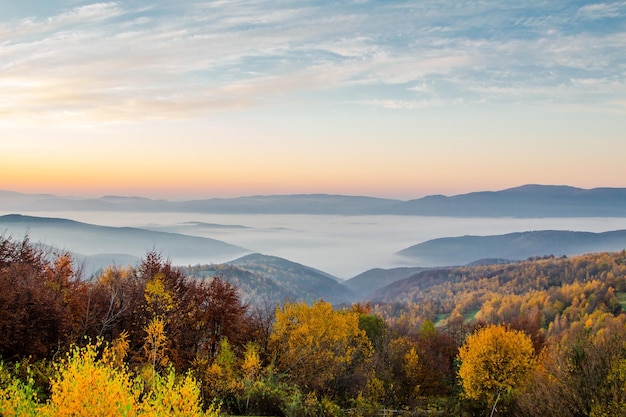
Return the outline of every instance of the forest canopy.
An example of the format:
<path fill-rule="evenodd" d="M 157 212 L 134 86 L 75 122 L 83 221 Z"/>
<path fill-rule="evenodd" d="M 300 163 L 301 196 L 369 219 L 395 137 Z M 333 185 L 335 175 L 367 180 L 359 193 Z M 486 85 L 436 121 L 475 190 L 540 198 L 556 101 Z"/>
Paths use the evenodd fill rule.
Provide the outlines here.
<path fill-rule="evenodd" d="M 377 415 L 382 408 L 422 415 L 508 415 L 595 416 L 622 415 L 626 409 L 625 375 L 626 363 L 626 252 L 602 253 L 566 258 L 543 258 L 508 264 L 425 271 L 402 283 L 394 300 L 334 307 L 322 299 L 311 303 L 289 299 L 277 305 L 245 304 L 240 289 L 220 276 L 197 279 L 185 275 L 156 252 L 149 252 L 136 267 L 109 267 L 87 280 L 69 253 L 54 253 L 28 241 L 1 236 L 0 245 L 0 414 L 4 415 L 89 415 L 101 406 L 103 415 L 185 415 L 360 416 Z"/>

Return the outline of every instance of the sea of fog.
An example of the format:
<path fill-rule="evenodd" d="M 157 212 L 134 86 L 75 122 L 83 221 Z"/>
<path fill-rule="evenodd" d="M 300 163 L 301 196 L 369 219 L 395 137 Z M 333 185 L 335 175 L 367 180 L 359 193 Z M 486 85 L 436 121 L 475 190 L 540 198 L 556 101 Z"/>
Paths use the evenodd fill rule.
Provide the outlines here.
<path fill-rule="evenodd" d="M 626 229 L 626 218 L 466 218 L 386 215 L 382 216 L 300 215 L 242 215 L 181 213 L 61 212 L 21 213 L 41 217 L 65 218 L 93 224 L 118 227 L 127 226 L 212 238 L 244 247 L 251 251 L 285 258 L 324 271 L 345 280 L 372 268 L 389 268 L 403 266 L 423 266 L 393 253 L 415 244 L 436 238 L 469 235 L 490 235 L 537 230 L 564 230 L 598 232 Z M 173 263 L 185 264 L 210 263 L 204 259 L 172 259 Z"/>

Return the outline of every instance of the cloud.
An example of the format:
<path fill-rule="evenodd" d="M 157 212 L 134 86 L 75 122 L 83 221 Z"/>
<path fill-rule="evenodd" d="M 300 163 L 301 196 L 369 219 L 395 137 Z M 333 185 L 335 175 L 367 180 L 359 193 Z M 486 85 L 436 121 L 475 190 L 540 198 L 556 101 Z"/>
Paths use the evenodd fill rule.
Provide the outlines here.
<path fill-rule="evenodd" d="M 412 110 L 443 106 L 446 104 L 453 104 L 440 99 L 414 101 L 386 99 L 388 100 L 369 100 L 358 102 L 360 104 L 369 106 L 380 107 L 385 109 L 398 110 Z"/>
<path fill-rule="evenodd" d="M 0 86 L 4 94 L 0 101 L 0 113 L 17 121 L 38 118 L 49 120 L 68 119 L 105 121 L 196 117 L 220 109 L 234 109 L 283 100 L 304 91 L 319 92 L 335 91 L 334 97 L 361 88 L 360 99 L 345 97 L 344 102 L 361 103 L 399 109 L 415 109 L 463 100 L 553 100 L 557 98 L 583 100 L 585 95 L 593 96 L 596 102 L 615 103 L 618 98 L 609 86 L 624 75 L 626 36 L 622 30 L 609 33 L 573 30 L 571 16 L 605 16 L 623 12 L 625 2 L 601 3 L 560 12 L 551 2 L 537 1 L 514 8 L 491 2 L 468 2 L 440 1 L 379 3 L 355 2 L 331 6 L 316 2 L 279 3 L 259 0 L 253 1 L 154 3 L 146 7 L 139 3 L 105 2 L 80 6 L 45 17 L 0 22 Z M 415 86 L 429 86 L 426 91 Z"/>
<path fill-rule="evenodd" d="M 47 19 L 47 23 L 57 26 L 71 25 L 79 23 L 81 24 L 97 22 L 122 15 L 124 11 L 117 2 L 110 2 L 106 3 L 98 3 L 81 6 L 72 9 L 68 11 L 51 17 Z"/>
<path fill-rule="evenodd" d="M 618 2 L 602 3 L 597 3 L 583 6 L 578 11 L 578 16 L 585 19 L 595 20 L 600 19 L 621 17 L 626 15 L 626 1 L 616 1 Z"/>

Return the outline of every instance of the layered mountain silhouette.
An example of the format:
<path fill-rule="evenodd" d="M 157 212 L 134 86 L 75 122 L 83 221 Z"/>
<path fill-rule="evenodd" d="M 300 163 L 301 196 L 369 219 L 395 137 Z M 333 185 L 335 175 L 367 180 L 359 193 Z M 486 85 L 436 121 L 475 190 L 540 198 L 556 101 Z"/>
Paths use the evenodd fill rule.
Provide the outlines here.
<path fill-rule="evenodd" d="M 626 217 L 626 188 L 604 188 L 584 189 L 567 186 L 539 185 L 525 185 L 499 191 L 476 192 L 452 196 L 434 195 L 407 201 L 371 197 L 317 194 L 255 196 L 232 198 L 213 198 L 201 200 L 175 201 L 159 200 L 137 197 L 108 196 L 92 199 L 46 195 L 21 194 L 9 191 L 0 191 L 0 210 L 15 212 L 89 210 L 131 212 L 179 212 L 245 214 L 326 214 L 349 215 L 410 215 L 433 216 L 478 217 Z"/>
<path fill-rule="evenodd" d="M 234 282 L 250 302 L 323 299 L 339 304 L 368 299 L 383 287 L 392 287 L 402 280 L 421 272 L 425 278 L 429 273 L 422 270 L 454 265 L 490 265 L 549 255 L 559 256 L 626 249 L 626 230 L 599 233 L 553 230 L 530 231 L 493 236 L 464 236 L 435 239 L 412 246 L 398 252 L 411 267 L 385 269 L 375 268 L 342 282 L 330 274 L 282 258 L 254 253 L 247 249 L 218 240 L 162 231 L 156 226 L 150 230 L 137 228 L 100 226 L 59 218 L 36 217 L 12 214 L 0 217 L 0 235 L 11 235 L 17 239 L 28 236 L 31 241 L 72 252 L 77 260 L 87 267 L 88 272 L 113 264 L 119 265 L 136 264 L 148 251 L 158 251 L 175 265 L 184 266 L 193 277 L 204 278 L 217 275 Z M 544 217 L 592 216 L 607 217 L 626 217 L 626 188 L 599 188 L 588 190 L 564 186 L 529 185 L 501 191 L 471 193 L 449 197 L 434 196 L 408 201 L 362 197 L 327 195 L 254 196 L 229 199 L 211 199 L 176 202 L 135 197 L 110 196 L 94 199 L 24 194 L 0 190 L 0 213 L 12 209 L 16 211 L 91 211 L 132 212 L 182 212 L 248 214 L 421 215 L 425 216 Z M 184 226 L 209 230 L 244 229 L 249 227 L 237 224 L 226 225 L 188 221 Z"/>
<path fill-rule="evenodd" d="M 0 217 L 0 234 L 11 235 L 18 239 L 27 235 L 31 241 L 41 243 L 87 256 L 98 255 L 100 260 L 110 258 L 116 262 L 122 255 L 140 258 L 150 251 L 160 252 L 164 257 L 171 259 L 174 264 L 185 264 L 212 261 L 224 261 L 251 252 L 244 248 L 214 239 L 128 227 L 112 227 L 95 225 L 59 218 L 45 218 L 13 214 Z"/>
<path fill-rule="evenodd" d="M 583 189 L 565 186 L 526 185 L 499 191 L 476 192 L 448 197 L 439 195 L 431 196 L 394 205 L 389 212 L 393 214 L 435 216 L 484 217 L 499 217 L 503 216 L 520 217 L 621 217 L 626 216 L 626 188 L 607 188 Z"/>
<path fill-rule="evenodd" d="M 592 252 L 617 251 L 626 248 L 626 230 L 622 230 L 599 233 L 549 230 L 543 231 L 533 231 L 490 236 L 469 236 L 438 238 L 415 245 L 398 252 L 397 254 L 413 259 L 417 264 L 435 266 L 466 265 L 473 262 L 484 263 L 479 261 L 497 258 L 511 260 L 520 260 L 536 256 L 553 255 L 557 256 L 582 254 Z"/>
<path fill-rule="evenodd" d="M 388 269 L 376 268 L 364 272 L 342 283 L 353 292 L 359 299 L 367 298 L 369 294 L 374 292 L 379 289 L 386 286 L 409 277 L 426 269 L 422 267 L 400 267 Z"/>

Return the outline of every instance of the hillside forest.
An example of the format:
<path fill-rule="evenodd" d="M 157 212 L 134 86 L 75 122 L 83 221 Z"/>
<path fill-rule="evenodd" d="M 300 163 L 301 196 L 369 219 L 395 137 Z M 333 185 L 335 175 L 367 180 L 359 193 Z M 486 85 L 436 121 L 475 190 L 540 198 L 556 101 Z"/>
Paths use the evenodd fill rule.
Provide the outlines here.
<path fill-rule="evenodd" d="M 626 416 L 626 251 L 567 257 L 546 257 L 505 264 L 425 270 L 382 290 L 371 300 L 349 305 L 333 305 L 324 300 L 244 303 L 240 289 L 222 277 L 193 278 L 155 252 L 148 252 L 136 267 L 108 267 L 93 277 L 85 277 L 69 253 L 54 253 L 28 240 L 0 236 L 0 416 L 48 416 L 241 415 L 298 417 L 319 416 L 437 415 L 442 416 Z"/>

